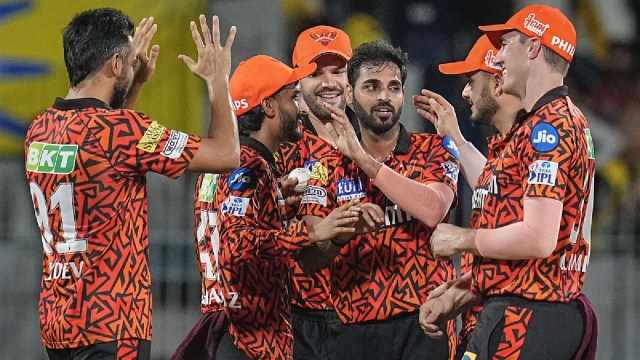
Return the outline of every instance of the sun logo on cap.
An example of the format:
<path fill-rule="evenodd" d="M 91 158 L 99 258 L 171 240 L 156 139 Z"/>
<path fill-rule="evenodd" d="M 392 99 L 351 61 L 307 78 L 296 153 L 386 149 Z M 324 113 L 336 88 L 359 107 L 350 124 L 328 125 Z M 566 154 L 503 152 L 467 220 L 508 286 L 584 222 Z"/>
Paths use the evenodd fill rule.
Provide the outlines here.
<path fill-rule="evenodd" d="M 494 51 L 492 50 L 488 50 L 485 59 L 485 64 L 486 66 L 494 69 L 501 70 L 501 68 L 494 63 L 495 57 Z"/>
<path fill-rule="evenodd" d="M 335 41 L 337 35 L 337 31 L 335 31 L 321 30 L 321 31 L 314 33 L 309 34 L 311 38 L 315 41 L 320 43 L 325 46 L 327 46 L 330 42 Z"/>

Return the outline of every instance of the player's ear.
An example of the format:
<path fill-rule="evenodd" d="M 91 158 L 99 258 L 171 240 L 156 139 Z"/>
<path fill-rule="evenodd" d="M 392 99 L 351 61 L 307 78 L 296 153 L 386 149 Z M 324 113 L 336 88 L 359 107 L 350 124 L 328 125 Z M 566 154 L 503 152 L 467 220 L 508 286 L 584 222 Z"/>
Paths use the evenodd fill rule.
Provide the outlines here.
<path fill-rule="evenodd" d="M 273 97 L 266 97 L 266 98 L 262 100 L 261 105 L 267 117 L 272 118 L 276 115 L 276 111 L 275 100 Z"/>
<path fill-rule="evenodd" d="M 346 87 L 345 88 L 345 97 L 346 101 L 348 104 L 352 104 L 353 102 L 353 89 L 351 85 L 347 83 Z"/>
<path fill-rule="evenodd" d="M 504 92 L 503 91 L 503 78 L 501 74 L 492 74 L 492 78 L 491 81 L 493 92 L 495 97 L 497 97 L 501 96 Z"/>

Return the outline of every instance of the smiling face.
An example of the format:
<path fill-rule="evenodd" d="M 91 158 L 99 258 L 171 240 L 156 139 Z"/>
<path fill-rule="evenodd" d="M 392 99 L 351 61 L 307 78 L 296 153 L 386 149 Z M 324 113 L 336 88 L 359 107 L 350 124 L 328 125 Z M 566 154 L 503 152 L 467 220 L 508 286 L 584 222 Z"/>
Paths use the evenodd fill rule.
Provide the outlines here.
<path fill-rule="evenodd" d="M 503 87 L 505 93 L 514 95 L 522 98 L 525 94 L 526 84 L 529 73 L 529 67 L 528 48 L 530 44 L 535 39 L 526 38 L 523 42 L 519 31 L 512 31 L 501 36 L 501 47 L 494 60 L 494 64 L 501 67 L 504 82 Z"/>
<path fill-rule="evenodd" d="M 315 60 L 317 67 L 315 72 L 300 81 L 302 97 L 308 107 L 310 112 L 321 121 L 327 121 L 331 120 L 331 113 L 324 107 L 323 103 L 327 103 L 338 107 L 344 109 L 346 105 L 345 93 L 348 86 L 347 73 L 347 62 L 342 57 L 332 54 L 326 54 L 319 57 Z"/>
<path fill-rule="evenodd" d="M 490 125 L 495 115 L 500 107 L 493 94 L 492 83 L 494 75 L 483 71 L 477 71 L 467 76 L 468 81 L 463 90 L 462 96 L 470 105 L 471 115 L 470 119 L 473 124 L 486 125 Z"/>
<path fill-rule="evenodd" d="M 366 64 L 361 67 L 359 76 L 356 81 L 353 91 L 354 97 L 353 108 L 362 126 L 379 135 L 391 130 L 399 121 L 404 100 L 404 90 L 401 78 L 401 72 L 396 64 L 390 62 L 386 62 L 381 64 Z"/>
<path fill-rule="evenodd" d="M 288 85 L 281 90 L 275 97 L 277 101 L 278 111 L 280 115 L 280 125 L 279 136 L 280 142 L 294 142 L 298 141 L 303 137 L 298 123 L 299 109 L 297 102 L 300 92 L 299 85 Z"/>

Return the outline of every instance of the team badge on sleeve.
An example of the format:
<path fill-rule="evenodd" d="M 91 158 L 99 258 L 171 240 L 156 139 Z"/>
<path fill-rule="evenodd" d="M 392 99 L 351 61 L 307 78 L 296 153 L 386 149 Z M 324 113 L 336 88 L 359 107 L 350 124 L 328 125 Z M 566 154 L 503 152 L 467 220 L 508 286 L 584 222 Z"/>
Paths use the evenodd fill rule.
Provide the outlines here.
<path fill-rule="evenodd" d="M 137 148 L 146 152 L 154 152 L 158 144 L 161 140 L 164 134 L 166 127 L 160 124 L 155 121 L 153 121 L 147 129 L 138 143 Z"/>
<path fill-rule="evenodd" d="M 533 147 L 536 151 L 542 152 L 546 152 L 550 151 L 554 149 L 558 146 L 559 142 L 559 135 L 555 127 L 547 123 L 539 123 L 533 128 L 530 139 Z"/>
<path fill-rule="evenodd" d="M 328 169 L 319 162 L 316 162 L 313 166 L 310 177 L 312 179 L 316 179 L 320 181 L 322 185 L 327 185 L 328 183 Z"/>
<path fill-rule="evenodd" d="M 459 166 L 453 162 L 449 161 L 446 162 L 441 164 L 444 171 L 444 175 L 448 177 L 457 183 L 458 179 L 459 171 Z"/>
<path fill-rule="evenodd" d="M 198 192 L 198 201 L 207 202 L 209 203 L 213 201 L 218 182 L 219 176 L 218 174 L 214 174 L 206 173 L 203 177 L 202 183 Z"/>
<path fill-rule="evenodd" d="M 327 193 L 325 189 L 321 187 L 313 186 L 307 186 L 304 191 L 303 197 L 300 204 L 310 203 L 308 204 L 318 204 L 323 206 L 327 206 Z"/>
<path fill-rule="evenodd" d="M 172 159 L 176 159 L 179 158 L 187 144 L 188 140 L 188 134 L 175 130 L 171 130 L 169 137 L 161 153 L 163 155 Z"/>
<path fill-rule="evenodd" d="M 541 160 L 537 160 L 530 165 L 529 166 L 529 173 L 528 184 L 538 184 L 555 186 L 558 168 L 558 163 L 556 162 Z"/>
<path fill-rule="evenodd" d="M 254 187 L 257 181 L 257 177 L 251 170 L 247 168 L 242 167 L 232 172 L 229 178 L 228 183 L 230 188 L 234 190 L 243 190 Z"/>
<path fill-rule="evenodd" d="M 444 146 L 446 150 L 452 154 L 456 159 L 459 159 L 459 154 L 458 149 L 454 142 L 450 137 L 446 136 L 445 136 L 442 141 Z"/>

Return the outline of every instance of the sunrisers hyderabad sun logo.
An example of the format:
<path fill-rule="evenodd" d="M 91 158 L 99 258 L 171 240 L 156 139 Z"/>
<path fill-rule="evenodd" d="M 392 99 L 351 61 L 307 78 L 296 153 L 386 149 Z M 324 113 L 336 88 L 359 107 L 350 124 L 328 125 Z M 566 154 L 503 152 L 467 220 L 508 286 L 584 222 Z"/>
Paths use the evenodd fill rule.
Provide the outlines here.
<path fill-rule="evenodd" d="M 321 30 L 321 31 L 314 33 L 309 34 L 312 39 L 317 42 L 321 43 L 322 45 L 327 46 L 330 42 L 335 41 L 335 39 L 337 35 L 337 31 L 335 31 Z"/>

